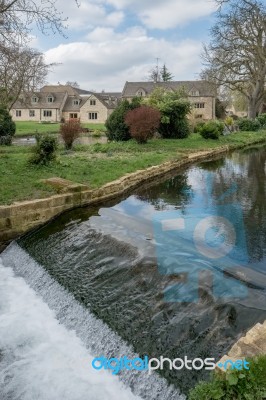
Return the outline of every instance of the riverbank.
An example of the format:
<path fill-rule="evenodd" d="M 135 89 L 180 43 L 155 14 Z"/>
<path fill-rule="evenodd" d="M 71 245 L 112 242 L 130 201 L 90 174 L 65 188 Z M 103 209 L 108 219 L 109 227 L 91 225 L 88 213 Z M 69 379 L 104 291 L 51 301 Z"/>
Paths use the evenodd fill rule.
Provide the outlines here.
<path fill-rule="evenodd" d="M 266 141 L 266 130 L 256 133 L 238 133 L 223 137 L 219 140 L 206 140 L 197 134 L 193 134 L 189 138 L 181 140 L 152 140 L 144 145 L 140 145 L 133 141 L 116 143 L 96 143 L 92 145 L 76 145 L 73 152 L 65 152 L 62 145 L 56 161 L 48 166 L 35 167 L 28 163 L 32 150 L 31 146 L 0 146 L 0 179 L 1 183 L 0 200 L 0 205 L 9 205 L 15 202 L 44 198 L 59 193 L 56 189 L 45 184 L 40 180 L 56 177 L 87 185 L 92 189 L 98 188 L 123 176 L 128 173 L 158 165 L 168 161 L 178 161 L 197 151 L 218 149 L 226 145 L 230 149 Z"/>
<path fill-rule="evenodd" d="M 0 200 L 3 205 L 0 207 L 0 242 L 6 242 L 29 230 L 46 222 L 62 212 L 76 207 L 100 203 L 129 191 L 146 181 L 153 180 L 172 170 L 177 172 L 180 167 L 188 165 L 234 149 L 266 142 L 266 131 L 255 133 L 239 133 L 223 137 L 219 141 L 205 140 L 195 134 L 184 140 L 152 140 L 146 145 L 139 145 L 134 142 L 121 143 L 95 144 L 91 146 L 78 145 L 73 153 L 66 153 L 61 149 L 59 159 L 48 167 L 42 167 L 38 168 L 30 166 L 27 161 L 30 154 L 30 149 L 13 146 L 9 148 L 1 148 L 0 171 L 2 192 Z M 64 186 L 64 193 L 60 194 L 61 187 L 51 186 L 41 181 L 55 176 L 85 185 L 76 186 L 73 193 Z M 31 199 L 21 202 L 17 201 Z"/>

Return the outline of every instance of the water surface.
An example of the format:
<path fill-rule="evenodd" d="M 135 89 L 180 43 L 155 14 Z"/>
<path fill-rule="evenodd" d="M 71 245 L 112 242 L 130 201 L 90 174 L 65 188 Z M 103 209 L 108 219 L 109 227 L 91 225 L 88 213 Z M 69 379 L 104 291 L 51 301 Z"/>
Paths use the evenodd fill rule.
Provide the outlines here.
<path fill-rule="evenodd" d="M 171 359 L 178 357 L 202 358 L 213 357 L 218 361 L 239 337 L 255 324 L 266 320 L 266 266 L 265 159 L 265 148 L 235 152 L 222 159 L 205 162 L 173 175 L 149 186 L 144 186 L 131 195 L 100 207 L 78 209 L 64 214 L 40 229 L 19 240 L 18 244 L 64 288 L 73 295 L 76 301 L 105 324 L 135 352 L 141 356 L 158 357 L 162 355 Z M 158 213 L 180 210 L 185 215 L 206 201 L 210 201 L 210 208 L 214 214 L 219 200 L 223 204 L 239 204 L 242 211 L 247 249 L 247 261 L 236 277 L 247 286 L 247 296 L 243 298 L 217 298 L 214 294 L 210 276 L 211 266 L 206 264 L 206 273 L 202 275 L 198 288 L 191 282 L 187 290 L 198 292 L 198 302 L 168 302 L 165 296 L 165 289 L 175 283 L 177 292 L 184 284 L 179 273 L 161 274 L 155 250 L 162 244 L 153 228 L 153 221 Z M 166 369 L 160 372 L 161 376 L 184 393 L 208 374 L 203 371 L 170 371 Z M 179 243 L 172 251 L 177 260 L 192 260 L 193 265 L 205 265 L 192 248 L 184 243 L 184 248 Z M 103 355 L 117 357 L 118 347 L 112 347 L 111 354 L 108 345 L 102 347 Z M 79 315 L 73 317 L 73 327 L 78 323 Z M 131 382 L 131 386 L 136 394 L 136 386 Z M 97 336 L 90 339 L 97 342 Z M 153 394 L 150 399 L 157 398 Z M 38 290 L 37 282 L 34 289 Z"/>

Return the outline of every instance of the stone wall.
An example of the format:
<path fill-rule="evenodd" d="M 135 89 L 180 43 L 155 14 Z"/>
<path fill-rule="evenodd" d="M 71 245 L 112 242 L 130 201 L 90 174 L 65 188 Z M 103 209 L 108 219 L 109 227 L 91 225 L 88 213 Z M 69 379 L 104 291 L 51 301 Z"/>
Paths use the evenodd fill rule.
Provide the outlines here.
<path fill-rule="evenodd" d="M 261 355 L 266 355 L 266 321 L 262 324 L 258 323 L 251 329 L 247 332 L 245 336 L 241 337 L 233 346 L 229 351 L 227 355 L 223 356 L 219 361 L 218 364 L 220 363 L 224 364 L 228 359 L 234 362 L 241 359 L 246 359 L 251 357 L 255 357 Z M 217 372 L 224 372 L 225 370 L 217 365 Z M 230 362 L 227 367 L 230 368 Z"/>
<path fill-rule="evenodd" d="M 200 115 L 202 115 L 202 119 L 204 120 L 208 120 L 215 119 L 215 99 L 212 97 L 189 97 L 188 99 L 192 104 L 193 105 L 198 103 L 198 104 L 202 103 L 204 104 L 204 108 L 194 108 L 190 116 L 189 114 L 189 120 L 192 116 L 195 118 Z"/>
<path fill-rule="evenodd" d="M 81 122 L 98 123 L 103 123 L 107 120 L 108 114 L 108 110 L 107 108 L 99 99 L 92 95 L 80 109 L 80 118 Z M 88 113 L 97 113 L 97 119 L 89 119 Z M 91 105 L 89 101 L 93 100 L 97 103 L 95 105 Z"/>
<path fill-rule="evenodd" d="M 32 109 L 34 108 L 23 109 L 17 108 L 19 109 L 11 109 L 10 113 L 14 121 L 32 121 L 37 122 L 41 121 L 54 122 L 60 122 L 61 116 L 61 112 L 59 109 L 53 108 L 54 109 L 50 108 L 48 104 L 47 108 L 37 109 L 38 108 Z M 50 117 L 44 117 L 43 115 L 43 111 L 46 110 L 52 111 L 52 116 Z M 30 118 L 29 113 L 30 109 L 35 111 L 35 116 Z M 16 116 L 16 110 L 20 110 L 21 112 L 21 116 L 19 117 Z"/>

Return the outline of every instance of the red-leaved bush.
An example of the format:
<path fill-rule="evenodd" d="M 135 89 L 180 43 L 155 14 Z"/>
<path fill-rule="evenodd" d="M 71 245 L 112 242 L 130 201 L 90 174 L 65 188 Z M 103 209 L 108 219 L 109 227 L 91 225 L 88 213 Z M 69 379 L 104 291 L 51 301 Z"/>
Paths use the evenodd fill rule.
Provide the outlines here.
<path fill-rule="evenodd" d="M 148 139 L 152 138 L 159 126 L 161 117 L 160 111 L 154 108 L 147 106 L 141 106 L 132 110 L 128 111 L 125 117 L 125 122 L 128 126 L 130 131 L 131 137 L 135 139 L 139 143 L 146 143 Z"/>
<path fill-rule="evenodd" d="M 71 119 L 66 122 L 61 124 L 60 129 L 60 133 L 64 142 L 66 150 L 68 150 L 72 149 L 73 143 L 75 139 L 77 139 L 82 131 L 82 127 L 79 120 L 75 119 Z"/>

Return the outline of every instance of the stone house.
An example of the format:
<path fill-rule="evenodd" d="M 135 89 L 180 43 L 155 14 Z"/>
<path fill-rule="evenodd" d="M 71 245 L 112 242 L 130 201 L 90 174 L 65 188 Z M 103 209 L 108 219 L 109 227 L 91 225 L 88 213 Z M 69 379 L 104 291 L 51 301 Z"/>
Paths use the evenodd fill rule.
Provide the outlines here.
<path fill-rule="evenodd" d="M 10 112 L 12 117 L 14 121 L 24 121 L 47 122 L 60 122 L 62 117 L 63 109 L 66 102 L 68 96 L 67 92 L 40 92 L 32 93 L 32 95 L 26 98 L 25 97 L 17 101 L 13 106 Z"/>
<path fill-rule="evenodd" d="M 43 87 L 40 91 L 32 94 L 17 101 L 13 106 L 10 112 L 14 121 L 56 122 L 60 122 L 63 120 L 76 119 L 80 119 L 80 122 L 84 123 L 88 122 L 93 123 L 104 123 L 108 117 L 116 107 L 121 97 L 121 93 L 95 93 L 66 85 L 49 85 Z"/>
<path fill-rule="evenodd" d="M 132 100 L 132 98 L 137 96 L 142 97 L 148 97 L 156 88 L 160 88 L 172 91 L 183 90 L 187 93 L 188 99 L 194 106 L 190 116 L 190 118 L 206 120 L 215 119 L 215 106 L 216 92 L 213 85 L 205 81 L 180 81 L 158 82 L 129 82 L 127 81 L 122 92 L 122 99 Z"/>

